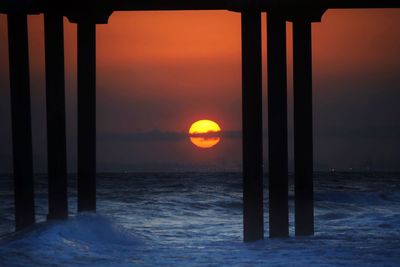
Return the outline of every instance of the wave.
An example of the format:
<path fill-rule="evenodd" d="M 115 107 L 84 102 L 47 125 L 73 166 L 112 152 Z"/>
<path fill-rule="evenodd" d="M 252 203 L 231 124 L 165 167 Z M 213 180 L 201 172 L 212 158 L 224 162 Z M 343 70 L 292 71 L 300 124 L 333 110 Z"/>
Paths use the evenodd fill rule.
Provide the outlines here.
<path fill-rule="evenodd" d="M 375 206 L 391 204 L 391 203 L 398 204 L 400 201 L 400 192 L 319 192 L 315 194 L 315 198 L 316 202 L 331 202 L 340 204 L 344 204 L 348 203 L 350 204 L 371 205 L 375 205 Z"/>
<path fill-rule="evenodd" d="M 143 242 L 126 229 L 114 222 L 112 218 L 101 215 L 88 213 L 84 213 L 64 221 L 56 221 L 42 224 L 27 233 L 17 234 L 3 241 L 0 247 L 0 260 L 1 266 L 45 266 L 50 265 L 55 262 L 64 263 L 60 266 L 79 266 L 79 263 L 92 262 L 96 266 L 107 266 L 109 262 L 115 262 L 120 253 L 126 254 L 126 251 L 141 245 Z"/>

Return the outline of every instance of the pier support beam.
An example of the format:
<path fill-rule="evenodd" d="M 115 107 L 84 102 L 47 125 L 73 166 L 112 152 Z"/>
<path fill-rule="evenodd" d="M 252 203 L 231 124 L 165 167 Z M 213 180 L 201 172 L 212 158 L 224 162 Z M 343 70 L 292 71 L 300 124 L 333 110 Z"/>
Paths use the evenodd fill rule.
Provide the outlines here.
<path fill-rule="evenodd" d="M 48 161 L 48 198 L 49 210 L 48 219 L 65 219 L 68 215 L 67 186 L 66 144 L 65 99 L 64 57 L 63 16 L 52 13 L 46 13 L 44 16 L 45 42 L 46 86 L 47 122 Z"/>
<path fill-rule="evenodd" d="M 14 185 L 15 209 L 15 221 L 16 231 L 35 224 L 34 194 L 32 148 L 31 116 L 30 95 L 29 66 L 27 19 L 26 14 L 21 14 L 11 14 L 7 15 L 8 26 L 9 56 L 10 86 L 12 126 L 13 152 Z"/>
<path fill-rule="evenodd" d="M 294 152 L 295 174 L 295 233 L 297 236 L 314 235 L 313 184 L 313 134 L 312 111 L 312 48 L 311 21 L 303 18 L 293 20 L 293 55 L 294 87 Z"/>
<path fill-rule="evenodd" d="M 77 24 L 78 32 L 78 211 L 96 211 L 96 25 L 93 19 L 83 19 Z"/>
<path fill-rule="evenodd" d="M 267 13 L 267 39 L 268 93 L 269 149 L 269 235 L 271 238 L 276 237 L 288 237 L 288 156 L 287 133 L 287 80 L 286 57 L 286 23 L 284 18 L 281 14 L 274 12 Z"/>
<path fill-rule="evenodd" d="M 244 241 L 252 241 L 259 240 L 264 238 L 263 202 L 263 196 L 262 139 L 262 78 L 261 33 L 261 15 L 260 11 L 244 11 L 241 13 L 242 33 L 242 80 L 243 138 L 243 219 Z"/>

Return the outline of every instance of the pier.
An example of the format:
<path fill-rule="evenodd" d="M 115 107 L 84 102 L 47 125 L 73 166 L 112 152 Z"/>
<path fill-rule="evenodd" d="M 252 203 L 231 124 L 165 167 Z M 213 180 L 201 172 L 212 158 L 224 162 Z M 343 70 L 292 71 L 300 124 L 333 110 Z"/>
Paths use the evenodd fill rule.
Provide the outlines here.
<path fill-rule="evenodd" d="M 48 219 L 67 219 L 68 213 L 65 99 L 64 40 L 63 17 L 77 24 L 78 70 L 78 212 L 96 212 L 96 24 L 106 24 L 114 11 L 226 10 L 241 13 L 243 146 L 243 241 L 254 241 L 264 239 L 264 225 L 263 188 L 269 186 L 269 238 L 283 238 L 289 236 L 288 183 L 287 74 L 286 43 L 286 23 L 290 21 L 293 25 L 294 140 L 295 186 L 295 236 L 309 236 L 314 234 L 313 158 L 312 81 L 312 24 L 321 22 L 322 15 L 329 9 L 400 8 L 400 0 L 238 0 L 94 0 L 88 1 L 66 0 L 62 1 L 40 0 L 1 0 L 0 13 L 7 14 L 9 52 L 13 153 L 15 212 L 16 231 L 35 225 L 30 89 L 27 17 L 44 14 L 47 127 L 48 163 L 48 202 L 49 210 Z M 261 13 L 267 12 L 267 35 L 268 101 L 269 185 L 263 185 L 263 165 L 262 70 Z"/>

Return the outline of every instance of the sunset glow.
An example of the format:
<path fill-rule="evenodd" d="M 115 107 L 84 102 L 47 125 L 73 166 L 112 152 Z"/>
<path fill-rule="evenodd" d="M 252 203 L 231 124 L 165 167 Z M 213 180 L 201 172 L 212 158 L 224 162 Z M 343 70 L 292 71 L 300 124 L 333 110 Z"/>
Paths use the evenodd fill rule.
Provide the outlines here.
<path fill-rule="evenodd" d="M 198 147 L 203 148 L 210 148 L 216 145 L 220 141 L 220 137 L 215 135 L 215 134 L 220 132 L 221 130 L 220 126 L 215 122 L 210 120 L 200 120 L 195 122 L 191 125 L 191 126 L 189 130 L 190 139 L 192 143 Z"/>

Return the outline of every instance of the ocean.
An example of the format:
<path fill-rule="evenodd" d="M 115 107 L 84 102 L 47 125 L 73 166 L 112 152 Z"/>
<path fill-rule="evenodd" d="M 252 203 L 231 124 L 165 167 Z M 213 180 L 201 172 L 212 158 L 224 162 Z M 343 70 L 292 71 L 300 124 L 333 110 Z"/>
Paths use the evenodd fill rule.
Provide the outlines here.
<path fill-rule="evenodd" d="M 294 237 L 293 177 L 291 177 L 290 198 L 290 239 L 268 239 L 268 199 L 267 176 L 264 182 L 265 240 L 249 243 L 242 243 L 242 177 L 240 173 L 108 173 L 98 174 L 98 210 L 96 214 L 76 214 L 76 175 L 69 175 L 69 192 L 70 220 L 44 223 L 47 212 L 47 184 L 45 175 L 36 175 L 35 180 L 37 221 L 42 223 L 30 230 L 10 237 L 5 234 L 13 231 L 13 209 L 12 176 L 0 175 L 0 236 L 0 267 L 16 266 L 210 266 L 400 266 L 400 173 L 321 172 L 315 174 L 315 236 L 298 238 Z"/>

